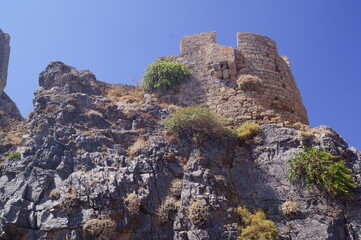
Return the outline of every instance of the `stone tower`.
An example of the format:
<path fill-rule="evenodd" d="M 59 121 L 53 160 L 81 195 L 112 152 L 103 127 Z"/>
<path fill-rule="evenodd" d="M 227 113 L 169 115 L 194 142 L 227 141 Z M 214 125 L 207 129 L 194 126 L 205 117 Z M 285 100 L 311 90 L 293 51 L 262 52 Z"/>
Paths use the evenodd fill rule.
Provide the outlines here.
<path fill-rule="evenodd" d="M 1 28 L 0 31 L 0 97 L 6 85 L 7 77 L 7 73 L 9 58 L 10 50 L 10 46 L 9 44 L 10 40 L 10 36 L 7 34 L 2 32 Z"/>
<path fill-rule="evenodd" d="M 301 96 L 293 77 L 287 57 L 279 56 L 276 43 L 268 37 L 252 33 L 237 33 L 237 48 L 216 44 L 216 32 L 208 32 L 186 36 L 181 40 L 180 49 L 181 53 L 175 56 L 167 57 L 184 63 L 189 66 L 192 74 L 192 79 L 181 85 L 179 90 L 165 97 L 180 105 L 186 105 L 203 104 L 208 106 L 228 121 L 230 125 L 236 126 L 246 121 L 254 121 L 260 123 L 272 123 L 284 126 L 297 128 L 308 125 L 308 117 L 302 101 Z"/>

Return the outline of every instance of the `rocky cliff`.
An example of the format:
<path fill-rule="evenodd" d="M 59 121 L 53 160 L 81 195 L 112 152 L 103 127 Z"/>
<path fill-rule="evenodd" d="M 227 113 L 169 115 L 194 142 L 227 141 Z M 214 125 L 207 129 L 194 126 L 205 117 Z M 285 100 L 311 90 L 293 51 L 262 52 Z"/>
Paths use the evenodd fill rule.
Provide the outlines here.
<path fill-rule="evenodd" d="M 13 146 L 17 144 L 20 140 L 21 130 L 23 126 L 22 121 L 23 119 L 16 105 L 8 96 L 4 91 L 6 85 L 7 79 L 7 73 L 10 51 L 10 38 L 8 34 L 2 32 L 0 28 L 0 152 L 6 151 Z"/>
<path fill-rule="evenodd" d="M 236 239 L 239 234 L 238 228 L 242 220 L 233 210 L 238 206 L 245 206 L 249 209 L 264 209 L 268 219 L 275 221 L 281 239 L 343 239 L 356 240 L 361 238 L 361 152 L 349 147 L 344 139 L 328 127 L 322 126 L 312 129 L 312 136 L 307 136 L 300 130 L 272 124 L 261 125 L 259 134 L 251 143 L 213 138 L 196 144 L 190 137 L 177 138 L 164 132 L 164 119 L 177 109 L 177 99 L 144 93 L 139 87 L 118 84 L 114 85 L 98 81 L 90 71 L 81 71 L 60 62 L 51 62 L 39 76 L 39 88 L 35 94 L 34 111 L 23 121 L 4 92 L 0 105 L 8 116 L 15 113 L 16 122 L 7 117 L 0 127 L 9 126 L 13 129 L 0 134 L 1 169 L 0 186 L 0 239 L 7 239 L 179 239 Z M 303 145 L 321 148 L 346 160 L 347 167 L 352 169 L 357 186 L 351 199 L 335 197 L 316 187 L 308 189 L 300 183 L 290 183 L 288 179 L 290 158 L 300 151 Z M 298 213 L 288 217 L 282 210 L 285 202 L 297 203 Z M 198 64 L 190 68 L 193 75 L 191 83 L 196 84 Z M 278 111 L 280 117 L 290 114 Z M 18 140 L 14 141 L 14 135 L 18 136 Z M 178 100 L 179 105 L 185 104 Z"/>

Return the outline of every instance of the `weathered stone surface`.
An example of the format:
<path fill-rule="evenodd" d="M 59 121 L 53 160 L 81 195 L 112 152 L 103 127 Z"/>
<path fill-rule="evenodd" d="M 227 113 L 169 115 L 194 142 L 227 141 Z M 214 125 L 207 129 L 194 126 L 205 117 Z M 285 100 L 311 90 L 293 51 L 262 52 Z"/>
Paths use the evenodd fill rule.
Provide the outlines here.
<path fill-rule="evenodd" d="M 224 69 L 222 73 L 223 75 L 224 80 L 225 79 L 229 79 L 230 77 L 229 69 L 225 69 L 225 71 Z"/>
<path fill-rule="evenodd" d="M 21 128 L 20 123 L 23 119 L 15 103 L 9 98 L 7 94 L 3 91 L 6 85 L 7 81 L 7 72 L 10 50 L 9 41 L 10 43 L 10 38 L 8 34 L 3 33 L 0 28 L 0 137 L 0 154 L 7 151 L 13 146 L 15 142 L 19 141 L 21 133 L 19 133 L 19 129 Z"/>
<path fill-rule="evenodd" d="M 221 64 L 219 63 L 214 63 L 213 67 L 214 65 L 214 70 L 217 71 L 221 71 Z"/>
<path fill-rule="evenodd" d="M 235 51 L 233 47 L 218 45 L 220 44 L 214 44 L 212 47 L 212 56 L 214 63 L 223 63 L 227 64 L 235 62 Z"/>
<path fill-rule="evenodd" d="M 237 74 L 237 70 L 235 69 L 231 69 L 230 67 L 229 72 L 229 76 L 231 77 L 235 77 Z"/>
<path fill-rule="evenodd" d="M 224 117 L 229 125 L 238 126 L 248 119 L 264 124 L 273 123 L 298 128 L 306 128 L 308 124 L 307 113 L 303 105 L 300 93 L 294 80 L 287 58 L 278 56 L 278 50 L 275 42 L 267 37 L 252 33 L 237 33 L 237 50 L 229 46 L 223 46 L 215 43 L 215 36 L 213 32 L 211 40 L 205 41 L 204 35 L 209 33 L 204 33 L 187 36 L 181 42 L 192 40 L 194 47 L 190 44 L 187 45 L 188 50 L 182 50 L 181 54 L 169 58 L 183 62 L 190 67 L 193 78 L 181 85 L 179 92 L 165 97 L 175 105 L 185 105 L 204 104 L 210 106 L 216 106 L 216 112 Z M 260 91 L 256 94 L 244 89 L 238 89 L 236 83 L 245 75 L 251 75 L 260 79 L 261 83 L 268 91 Z M 217 69 L 212 76 L 207 68 L 211 64 L 217 67 L 221 66 L 223 81 L 219 83 L 220 74 Z M 235 100 L 235 95 L 244 97 L 242 101 Z M 271 116 L 266 113 L 271 109 L 276 116 Z M 193 53 L 185 55 L 184 51 Z M 231 109 L 227 106 L 236 106 Z M 257 108 L 256 112 L 251 108 Z"/>
<path fill-rule="evenodd" d="M 215 73 L 215 77 L 219 79 L 222 79 L 223 75 L 223 72 L 221 71 L 216 71 Z"/>
<path fill-rule="evenodd" d="M 361 152 L 349 147 L 343 138 L 328 127 L 322 126 L 312 129 L 313 136 L 306 137 L 298 130 L 270 124 L 261 125 L 260 134 L 247 144 L 238 141 L 210 138 L 196 144 L 192 139 L 185 136 L 177 138 L 165 134 L 163 120 L 178 107 L 161 102 L 153 96 L 140 94 L 135 86 L 113 85 L 99 82 L 91 72 L 78 70 L 60 62 L 53 62 L 40 74 L 39 81 L 41 86 L 35 95 L 34 110 L 24 122 L 18 121 L 12 122 L 11 126 L 22 125 L 25 129 L 20 142 L 3 149 L 0 159 L 2 165 L 0 175 L 0 239 L 9 240 L 32 239 L 65 239 L 80 240 L 93 239 L 85 234 L 84 227 L 95 219 L 113 222 L 116 228 L 112 239 L 145 240 L 193 239 L 236 240 L 241 219 L 233 210 L 236 206 L 245 206 L 250 209 L 263 209 L 268 217 L 276 223 L 281 239 L 296 239 L 300 240 L 317 239 L 342 240 L 360 239 L 361 235 Z M 288 182 L 289 159 L 302 150 L 302 146 L 317 147 L 344 158 L 355 175 L 356 189 L 352 199 L 336 198 L 315 187 L 308 189 L 300 183 Z M 260 113 L 258 107 L 245 99 L 255 100 L 260 92 L 270 96 L 281 98 L 282 94 L 271 90 L 260 75 L 244 75 L 233 82 L 204 75 L 194 69 L 207 62 L 213 75 L 212 60 L 205 58 L 191 66 L 193 76 L 200 80 L 215 81 L 212 86 L 225 95 L 216 95 L 213 103 L 220 102 L 213 108 L 221 113 L 226 106 L 229 110 L 227 114 L 238 111 L 236 104 L 243 104 L 243 113 L 229 116 L 240 121 L 251 120 L 258 114 L 275 122 L 284 120 L 272 107 Z M 195 202 L 201 202 L 208 216 L 199 224 L 191 220 L 189 207 Z M 282 215 L 282 205 L 287 201 L 298 202 L 299 210 L 295 216 L 290 217 Z M 2 157 L 15 150 L 23 154 L 21 159 Z M 168 198 L 165 219 L 161 219 L 160 208 Z M 201 38 L 210 44 L 214 44 L 212 34 L 206 34 Z M 195 101 L 192 97 L 195 89 L 189 88 L 183 95 L 190 93 L 188 100 Z M 124 95 L 139 96 L 129 103 Z M 197 38 L 189 37 L 184 46 L 193 43 Z M 275 47 L 271 41 L 265 40 L 268 47 Z M 199 87 L 199 83 L 190 81 L 190 86 Z M 1 143 L 10 136 L 0 135 Z M 8 101 L 7 110 L 14 106 Z M 286 126 L 293 123 L 284 121 Z M 192 52 L 185 49 L 186 55 Z M 196 51 L 191 54 L 202 54 Z"/>
<path fill-rule="evenodd" d="M 216 41 L 216 33 L 214 32 L 205 32 L 205 33 L 190 35 L 186 36 L 185 35 L 181 41 L 180 48 L 181 53 L 186 54 L 186 53 L 190 53 L 193 49 L 201 49 L 209 45 L 213 45 Z"/>
<path fill-rule="evenodd" d="M 1 28 L 0 31 L 0 97 L 6 85 L 7 77 L 7 72 L 9 59 L 10 51 L 10 38 L 8 34 L 2 32 Z"/>

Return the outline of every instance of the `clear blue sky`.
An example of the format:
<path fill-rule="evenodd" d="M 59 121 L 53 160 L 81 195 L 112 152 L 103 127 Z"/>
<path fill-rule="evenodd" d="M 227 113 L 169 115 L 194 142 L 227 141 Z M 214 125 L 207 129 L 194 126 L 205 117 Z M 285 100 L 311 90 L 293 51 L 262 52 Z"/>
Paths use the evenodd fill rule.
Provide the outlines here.
<path fill-rule="evenodd" d="M 33 92 L 38 88 L 38 74 L 53 60 L 59 60 L 80 69 L 88 69 L 95 73 L 98 79 L 106 82 L 134 84 L 134 79 L 140 79 L 145 67 L 159 56 L 173 55 L 179 53 L 179 43 L 181 36 L 208 31 L 217 31 L 217 43 L 236 46 L 236 32 L 254 32 L 268 36 L 276 41 L 281 55 L 286 55 L 290 58 L 293 72 L 308 112 L 311 126 L 326 125 L 331 126 L 347 140 L 350 145 L 361 149 L 361 79 L 359 69 L 361 69 L 361 0 L 246 0 L 223 1 L 205 0 L 144 0 L 140 1 L 106 0 L 64 0 L 60 1 L 38 0 L 17 0 L 15 1 L 2 1 L 0 11 L 0 28 L 11 35 L 11 56 L 6 91 L 17 104 L 25 117 L 32 109 Z"/>

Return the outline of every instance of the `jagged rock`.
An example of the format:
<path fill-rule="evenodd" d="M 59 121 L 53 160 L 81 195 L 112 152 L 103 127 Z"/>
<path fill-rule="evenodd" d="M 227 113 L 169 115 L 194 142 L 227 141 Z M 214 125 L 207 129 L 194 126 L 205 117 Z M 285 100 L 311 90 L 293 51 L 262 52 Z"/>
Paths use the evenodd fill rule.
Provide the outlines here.
<path fill-rule="evenodd" d="M 0 239 L 97 239 L 105 229 L 94 226 L 89 229 L 99 229 L 91 236 L 82 230 L 85 225 L 105 220 L 115 224 L 114 239 L 212 239 L 237 239 L 240 218 L 233 209 L 240 205 L 252 209 L 263 209 L 269 219 L 275 222 L 282 239 L 359 239 L 361 235 L 361 152 L 347 146 L 347 142 L 330 128 L 323 126 L 313 129 L 313 138 L 304 137 L 299 130 L 268 124 L 261 126 L 259 135 L 249 144 L 233 140 L 209 139 L 197 144 L 185 136 L 175 139 L 164 133 L 163 121 L 176 107 L 155 100 L 149 94 L 144 98 L 138 96 L 135 101 L 129 102 L 122 96 L 134 94 L 135 87 L 125 86 L 121 88 L 97 81 L 91 72 L 78 70 L 60 62 L 53 62 L 39 75 L 40 89 L 36 92 L 33 111 L 24 123 L 26 132 L 21 142 L 10 150 L 6 149 L 4 154 L 14 151 L 22 152 L 21 159 L 12 158 L 4 159 L 0 179 Z M 290 158 L 300 151 L 302 145 L 322 148 L 347 160 L 347 165 L 354 173 L 357 186 L 353 199 L 336 198 L 317 188 L 308 189 L 301 184 L 291 184 L 288 180 Z M 297 202 L 299 209 L 293 217 L 282 215 L 282 205 L 287 201 Z M 173 203 L 168 209 L 166 221 L 159 216 L 159 208 L 166 199 L 172 199 Z M 192 216 L 198 211 L 189 211 L 190 206 L 196 202 L 201 203 L 198 207 L 208 213 Z M 174 181 L 178 181 L 177 189 L 172 191 Z M 194 38 L 189 38 L 183 46 L 192 42 Z M 120 92 L 111 92 L 117 88 Z"/>
<path fill-rule="evenodd" d="M 7 72 L 9 59 L 10 51 L 10 46 L 9 44 L 10 40 L 10 36 L 7 34 L 2 32 L 1 28 L 0 31 L 0 97 L 6 85 L 7 79 Z"/>
<path fill-rule="evenodd" d="M 12 147 L 19 141 L 20 137 L 21 128 L 22 128 L 20 123 L 23 119 L 15 103 L 9 98 L 7 94 L 3 91 L 6 85 L 7 81 L 7 73 L 9 58 L 10 50 L 10 46 L 9 44 L 10 40 L 9 34 L 3 33 L 0 28 L 0 137 L 0 153 L 3 153 L 7 151 Z"/>

